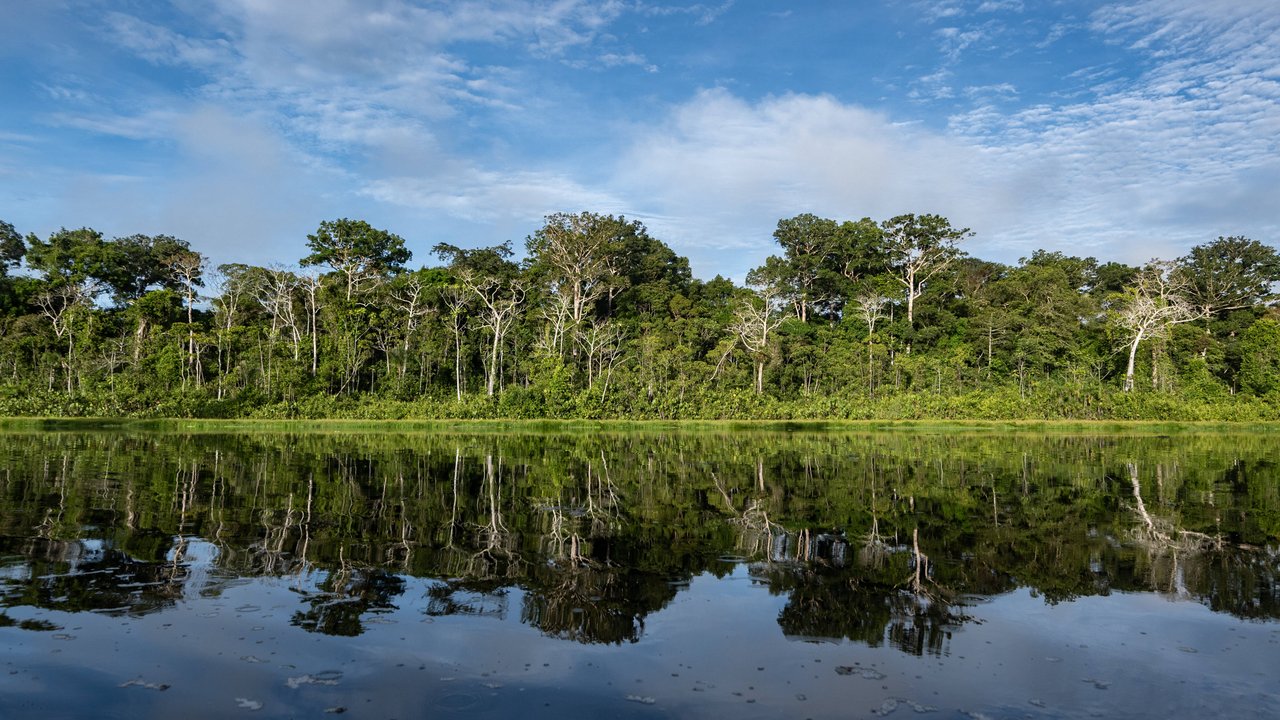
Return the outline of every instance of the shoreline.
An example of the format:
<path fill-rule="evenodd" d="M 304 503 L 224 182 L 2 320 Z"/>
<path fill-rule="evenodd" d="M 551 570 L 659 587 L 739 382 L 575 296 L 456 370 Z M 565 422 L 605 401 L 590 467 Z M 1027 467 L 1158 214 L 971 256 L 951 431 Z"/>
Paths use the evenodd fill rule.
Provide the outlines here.
<path fill-rule="evenodd" d="M 1135 435 L 1154 435 L 1199 432 L 1237 434 L 1280 432 L 1280 421 L 1070 420 L 1008 419 L 949 420 L 945 419 L 865 420 L 804 419 L 800 420 L 737 420 L 525 419 L 365 419 L 350 418 L 298 419 L 265 419 L 247 418 L 221 419 L 97 417 L 46 417 L 0 417 L 0 432 L 58 432 L 127 430 L 158 432 L 248 432 L 255 431 L 301 433 L 347 432 L 454 432 L 477 433 L 514 432 L 525 433 L 619 432 L 623 431 L 660 432 L 754 431 L 758 432 L 867 433 L 915 432 L 936 433 L 1009 433 L 1017 435 L 1048 432 L 1067 435 L 1100 433 Z"/>

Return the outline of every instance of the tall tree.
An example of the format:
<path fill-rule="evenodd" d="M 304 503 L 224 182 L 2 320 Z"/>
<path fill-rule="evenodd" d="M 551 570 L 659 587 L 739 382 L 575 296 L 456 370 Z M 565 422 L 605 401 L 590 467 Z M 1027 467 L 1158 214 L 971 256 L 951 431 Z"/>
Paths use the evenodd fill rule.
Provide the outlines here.
<path fill-rule="evenodd" d="M 348 302 L 357 293 L 371 284 L 378 282 L 387 274 L 400 270 L 411 257 L 411 253 L 400 236 L 372 227 L 367 221 L 342 218 L 337 220 L 322 222 L 315 233 L 308 235 L 308 246 L 313 252 L 300 260 L 302 266 L 325 265 L 341 275 L 345 284 L 345 296 Z"/>
<path fill-rule="evenodd" d="M 28 236 L 26 258 L 27 266 L 41 274 L 46 282 L 56 286 L 71 284 L 81 286 L 82 291 L 92 288 L 94 296 L 99 292 L 111 269 L 109 253 L 102 234 L 90 228 L 71 230 L 63 228 L 49 236 L 46 242 L 33 235 Z"/>
<path fill-rule="evenodd" d="M 904 286 L 908 324 L 914 326 L 916 300 L 921 297 L 928 282 L 963 254 L 957 243 L 973 234 L 967 229 L 956 229 L 942 216 L 930 214 L 923 215 L 905 214 L 884 221 L 881 225 L 884 242 L 896 279 Z"/>
<path fill-rule="evenodd" d="M 754 368 L 754 387 L 757 395 L 763 394 L 763 380 L 765 367 L 775 343 L 774 332 L 782 320 L 777 307 L 779 296 L 776 288 L 768 285 L 761 285 L 742 296 L 737 308 L 730 328 L 753 360 Z"/>
<path fill-rule="evenodd" d="M 559 298 L 574 326 L 582 322 L 592 303 L 604 295 L 617 272 L 614 266 L 615 255 L 623 237 L 635 228 L 623 218 L 584 212 L 577 214 L 558 213 L 546 217 L 543 227 L 527 239 L 527 248 L 532 266 L 545 277 L 549 294 Z"/>
<path fill-rule="evenodd" d="M 1176 263 L 1154 260 L 1144 266 L 1113 315 L 1113 321 L 1124 331 L 1128 349 L 1123 391 L 1130 392 L 1134 387 L 1135 358 L 1140 344 L 1144 339 L 1163 337 L 1174 325 L 1194 321 L 1199 315 L 1185 294 L 1187 289 L 1185 277 L 1176 271 Z"/>
<path fill-rule="evenodd" d="M 1211 242 L 1193 247 L 1189 254 L 1178 260 L 1178 272 L 1182 275 L 1188 300 L 1193 303 L 1206 321 L 1219 313 L 1261 305 L 1277 297 L 1276 283 L 1280 282 L 1280 256 L 1274 248 L 1241 236 L 1220 237 Z"/>
<path fill-rule="evenodd" d="M 102 279 L 110 286 L 112 294 L 118 303 L 125 304 L 132 302 L 151 290 L 161 288 L 188 294 L 193 286 L 186 281 L 195 279 L 194 287 L 200 285 L 199 278 L 202 271 L 202 263 L 196 260 L 202 256 L 192 250 L 187 242 L 169 235 L 135 235 L 113 240 L 104 245 L 104 270 Z M 189 273 L 175 272 L 175 266 L 187 266 Z"/>
<path fill-rule="evenodd" d="M 801 321 L 806 323 L 814 307 L 831 299 L 829 267 L 838 239 L 839 227 L 834 220 L 819 217 L 810 213 L 804 213 L 791 218 L 779 220 L 773 236 L 784 250 L 785 258 L 780 264 L 785 270 L 778 279 L 786 283 L 779 288 L 787 291 Z"/>
<path fill-rule="evenodd" d="M 867 216 L 857 221 L 846 221 L 841 223 L 836 234 L 830 262 L 833 269 L 849 284 L 858 285 L 862 280 L 887 273 L 890 263 L 883 240 L 883 229 Z M 846 287 L 846 295 L 856 292 L 856 288 Z"/>
<path fill-rule="evenodd" d="M 187 360 L 189 368 L 194 372 L 198 366 L 198 357 L 196 352 L 194 310 L 195 303 L 198 298 L 197 288 L 203 287 L 203 276 L 208 260 L 205 256 L 186 248 L 183 242 L 183 248 L 176 248 L 168 254 L 166 261 L 168 273 L 166 278 L 180 287 L 186 306 L 188 338 L 187 347 Z M 198 373 L 194 373 L 198 384 L 201 379 Z"/>
<path fill-rule="evenodd" d="M 482 308 L 478 323 L 490 332 L 491 342 L 487 369 L 486 394 L 494 396 L 500 371 L 500 351 L 526 295 L 526 287 L 517 265 L 509 260 L 512 253 L 509 243 L 492 247 L 467 250 L 441 242 L 433 248 L 434 254 L 449 261 L 449 268 L 462 287 L 466 289 Z"/>

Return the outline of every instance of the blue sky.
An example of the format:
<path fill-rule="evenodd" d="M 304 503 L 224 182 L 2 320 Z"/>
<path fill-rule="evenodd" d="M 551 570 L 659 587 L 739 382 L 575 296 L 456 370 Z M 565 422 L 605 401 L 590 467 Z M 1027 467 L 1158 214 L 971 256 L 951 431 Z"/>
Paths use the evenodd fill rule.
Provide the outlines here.
<path fill-rule="evenodd" d="M 42 236 L 60 227 L 92 226 L 110 235 L 170 233 L 185 239 L 217 262 L 294 263 L 320 220 L 357 216 L 406 237 L 417 263 L 430 264 L 429 248 L 438 241 L 471 246 L 523 241 L 549 212 L 590 210 L 634 217 L 692 262 L 697 276 L 741 276 L 775 250 L 771 236 L 776 220 L 806 211 L 843 220 L 935 211 L 976 232 L 967 249 L 979 257 L 1010 262 L 1038 247 L 1131 262 L 1176 255 L 1220 235 L 1242 234 L 1275 245 L 1280 222 L 1280 7 L 1272 0 L 1143 0 L 1125 3 L 980 0 L 925 2 L 737 2 L 324 0 L 7 0 L 0 4 L 0 68 L 0 218 Z"/>

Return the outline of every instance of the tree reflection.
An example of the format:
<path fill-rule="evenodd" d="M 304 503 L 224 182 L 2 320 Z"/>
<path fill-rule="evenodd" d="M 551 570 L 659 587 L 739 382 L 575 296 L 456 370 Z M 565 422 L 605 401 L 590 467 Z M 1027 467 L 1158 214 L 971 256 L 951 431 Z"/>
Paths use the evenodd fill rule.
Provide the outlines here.
<path fill-rule="evenodd" d="M 338 570 L 330 572 L 320 584 L 318 592 L 302 592 L 307 609 L 294 613 L 290 623 L 311 632 L 342 636 L 356 636 L 364 631 L 364 615 L 394 610 L 393 598 L 404 593 L 405 583 L 401 577 L 377 568 L 357 568 L 342 566 Z"/>
<path fill-rule="evenodd" d="M 800 531 L 785 544 L 793 549 L 790 563 L 775 557 L 771 563 L 753 565 L 752 574 L 769 584 L 772 592 L 789 594 L 787 603 L 777 620 L 785 635 L 798 640 L 847 639 L 877 647 L 886 643 L 911 655 L 944 654 L 951 631 L 967 619 L 953 602 L 954 593 L 933 580 L 927 555 L 919 550 L 917 532 L 912 547 L 884 547 L 872 556 L 855 552 L 841 535 Z"/>
<path fill-rule="evenodd" d="M 1053 603 L 1122 589 L 1171 593 L 1244 618 L 1279 618 L 1280 448 L 1263 438 L 1020 436 L 1015 447 L 993 435 L 709 432 L 651 433 L 296 434 L 62 433 L 0 437 L 7 465 L 0 477 L 0 602 L 59 610 L 141 614 L 169 607 L 179 598 L 221 593 L 231 577 L 291 577 L 301 603 L 293 623 L 309 631 L 346 635 L 362 632 L 371 615 L 392 612 L 410 577 L 427 579 L 426 614 L 504 617 L 517 597 L 522 621 L 553 637 L 588 643 L 626 643 L 642 639 L 646 621 L 696 575 L 733 572 L 728 556 L 750 560 L 749 573 L 789 599 L 778 620 L 785 634 L 799 638 L 845 638 L 921 654 L 946 652 L 947 634 L 965 618 L 960 599 L 1023 587 Z"/>
<path fill-rule="evenodd" d="M 100 540 L 66 541 L 32 539 L 17 547 L 12 543 L 4 543 L 0 550 L 6 556 L 20 555 L 26 559 L 22 566 L 7 566 L 3 574 L 1 599 L 4 607 L 27 606 L 65 612 L 81 612 L 90 611 L 113 616 L 141 616 L 173 606 L 183 595 L 188 572 L 186 567 L 176 568 L 164 560 L 160 542 L 167 544 L 170 538 L 155 536 L 152 551 L 160 558 L 152 561 L 140 560 Z"/>

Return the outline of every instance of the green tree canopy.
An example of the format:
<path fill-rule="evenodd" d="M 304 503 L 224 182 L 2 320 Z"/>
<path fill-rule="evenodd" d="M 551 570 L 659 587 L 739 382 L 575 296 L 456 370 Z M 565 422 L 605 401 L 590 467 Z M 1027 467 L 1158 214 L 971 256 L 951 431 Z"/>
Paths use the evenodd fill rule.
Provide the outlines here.
<path fill-rule="evenodd" d="M 325 265 L 343 276 L 347 301 L 362 289 L 381 280 L 385 275 L 399 271 L 411 258 L 411 252 L 406 248 L 403 238 L 388 231 L 374 228 L 367 221 L 343 219 L 322 222 L 315 233 L 308 235 L 308 246 L 312 252 L 299 261 L 302 266 Z"/>

